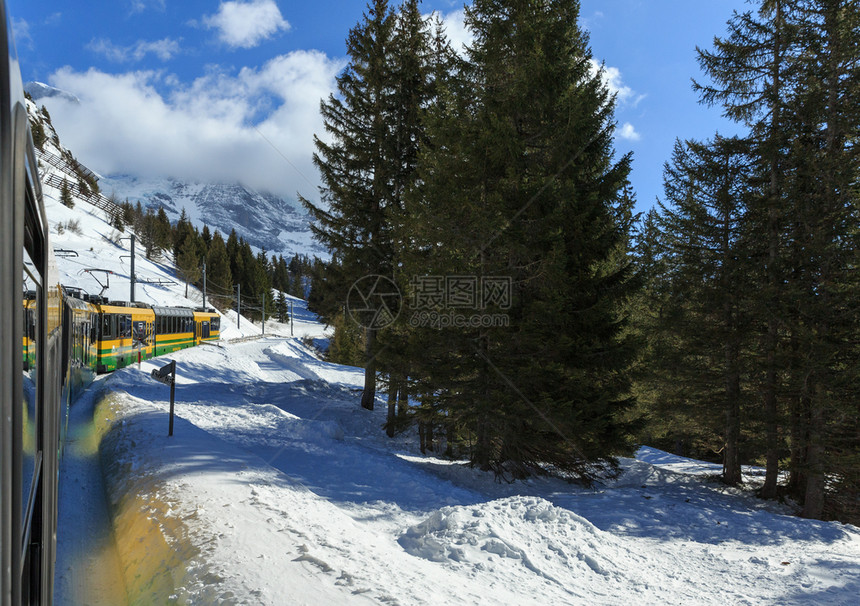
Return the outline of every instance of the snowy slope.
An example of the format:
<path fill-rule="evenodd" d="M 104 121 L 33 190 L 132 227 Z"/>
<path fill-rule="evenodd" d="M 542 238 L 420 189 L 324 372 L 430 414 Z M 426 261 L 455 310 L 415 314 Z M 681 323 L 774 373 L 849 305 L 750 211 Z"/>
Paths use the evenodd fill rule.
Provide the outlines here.
<path fill-rule="evenodd" d="M 295 339 L 269 338 L 249 343 L 186 350 L 173 356 L 178 366 L 175 436 L 167 438 L 168 389 L 148 376 L 161 360 L 115 373 L 103 384 L 107 394 L 94 415 L 105 423 L 101 452 L 121 550 L 131 597 L 150 603 L 314 604 L 383 603 L 410 604 L 856 604 L 860 589 L 860 531 L 855 527 L 795 518 L 789 510 L 708 480 L 713 467 L 646 448 L 622 464 L 626 472 L 619 481 L 591 490 L 546 477 L 508 485 L 458 463 L 417 455 L 408 436 L 389 441 L 381 430 L 385 407 L 369 413 L 357 405 L 362 371 L 319 361 Z M 143 528 L 147 549 L 137 548 Z"/>

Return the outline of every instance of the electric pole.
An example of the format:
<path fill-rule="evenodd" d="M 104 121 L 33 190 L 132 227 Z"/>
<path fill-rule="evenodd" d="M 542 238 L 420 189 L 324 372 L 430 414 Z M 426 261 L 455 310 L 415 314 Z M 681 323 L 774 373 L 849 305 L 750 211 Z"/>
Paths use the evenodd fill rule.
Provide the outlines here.
<path fill-rule="evenodd" d="M 130 300 L 132 303 L 135 302 L 135 283 L 136 279 L 135 274 L 135 235 L 131 233 L 131 255 L 130 288 Z"/>

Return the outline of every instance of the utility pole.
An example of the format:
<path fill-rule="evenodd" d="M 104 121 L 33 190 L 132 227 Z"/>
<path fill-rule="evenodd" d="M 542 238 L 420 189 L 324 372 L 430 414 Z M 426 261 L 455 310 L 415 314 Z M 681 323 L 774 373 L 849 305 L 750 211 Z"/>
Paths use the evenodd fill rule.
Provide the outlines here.
<path fill-rule="evenodd" d="M 130 302 L 135 302 L 135 285 L 136 281 L 135 274 L 135 235 L 132 233 L 129 238 L 120 238 L 120 240 L 126 239 L 130 239 L 130 262 L 131 266 L 130 271 Z M 123 256 L 119 258 L 125 257 Z"/>
<path fill-rule="evenodd" d="M 241 308 L 241 284 L 238 284 L 237 287 L 238 291 L 237 296 L 237 328 L 240 328 Z"/>
<path fill-rule="evenodd" d="M 204 259 L 203 266 L 203 308 L 205 312 L 206 306 L 206 264 Z"/>
<path fill-rule="evenodd" d="M 262 334 L 265 335 L 265 307 L 266 297 L 267 296 L 263 295 L 262 300 Z"/>
<path fill-rule="evenodd" d="M 290 301 L 290 312 L 289 310 L 290 317 L 291 337 L 294 336 L 294 322 L 293 320 L 294 316 L 293 307 L 293 303 L 294 302 Z"/>
<path fill-rule="evenodd" d="M 132 233 L 130 237 L 131 239 L 131 259 L 130 282 L 130 302 L 135 303 L 135 235 Z"/>

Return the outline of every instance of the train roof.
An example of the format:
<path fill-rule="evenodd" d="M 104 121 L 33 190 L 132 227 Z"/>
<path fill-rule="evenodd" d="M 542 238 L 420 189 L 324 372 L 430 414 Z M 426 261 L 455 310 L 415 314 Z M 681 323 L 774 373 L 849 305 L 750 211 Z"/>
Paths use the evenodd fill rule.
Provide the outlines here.
<path fill-rule="evenodd" d="M 74 309 L 80 309 L 89 310 L 94 312 L 97 311 L 97 307 L 94 305 L 82 299 L 74 297 L 65 297 L 64 301 L 67 306 Z"/>
<path fill-rule="evenodd" d="M 189 317 L 193 317 L 193 312 L 190 308 L 176 307 L 165 307 L 153 306 L 152 308 L 157 316 L 168 316 Z"/>

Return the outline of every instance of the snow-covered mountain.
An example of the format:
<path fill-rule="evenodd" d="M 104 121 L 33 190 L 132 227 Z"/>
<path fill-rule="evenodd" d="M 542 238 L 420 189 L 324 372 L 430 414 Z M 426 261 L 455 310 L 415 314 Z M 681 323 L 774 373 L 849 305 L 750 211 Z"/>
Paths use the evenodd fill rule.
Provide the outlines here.
<path fill-rule="evenodd" d="M 35 102 L 48 98 L 58 97 L 77 104 L 80 103 L 79 99 L 70 93 L 40 82 L 29 82 L 24 85 L 24 89 L 31 97 Z"/>
<path fill-rule="evenodd" d="M 98 188 L 103 195 L 123 202 L 127 200 L 136 205 L 138 201 L 146 208 L 156 209 L 163 207 L 169 219 L 175 223 L 184 209 L 190 221 L 200 230 L 207 224 L 211 232 L 220 231 L 225 240 L 233 230 L 257 252 L 264 249 L 269 253 L 289 258 L 298 253 L 302 255 L 328 257 L 326 249 L 313 240 L 310 228 L 310 217 L 297 201 L 284 199 L 276 195 L 259 191 L 239 183 L 219 183 L 182 180 L 168 176 L 157 178 L 129 174 L 98 176 Z M 80 102 L 74 95 L 40 82 L 30 82 L 24 88 L 38 106 L 40 100 L 59 98 L 76 103 Z M 63 133 L 58 134 L 45 113 L 38 118 L 44 122 L 49 139 L 54 139 L 53 135 L 59 135 L 53 143 L 57 148 L 55 152 L 62 157 L 64 149 L 58 142 Z M 89 166 L 87 172 L 99 173 L 99 167 Z"/>
<path fill-rule="evenodd" d="M 102 192 L 109 196 L 113 195 L 120 201 L 140 201 L 143 206 L 156 210 L 162 206 L 172 223 L 177 221 L 184 209 L 190 221 L 200 229 L 205 223 L 212 231 L 219 230 L 226 239 L 233 229 L 255 249 L 264 249 L 270 254 L 282 254 L 289 259 L 294 253 L 322 256 L 326 255 L 325 248 L 313 241 L 309 226 L 310 217 L 296 202 L 290 202 L 272 194 L 260 192 L 240 184 L 190 182 L 172 178 L 143 178 L 130 175 L 113 175 L 101 178 L 99 182 Z"/>

